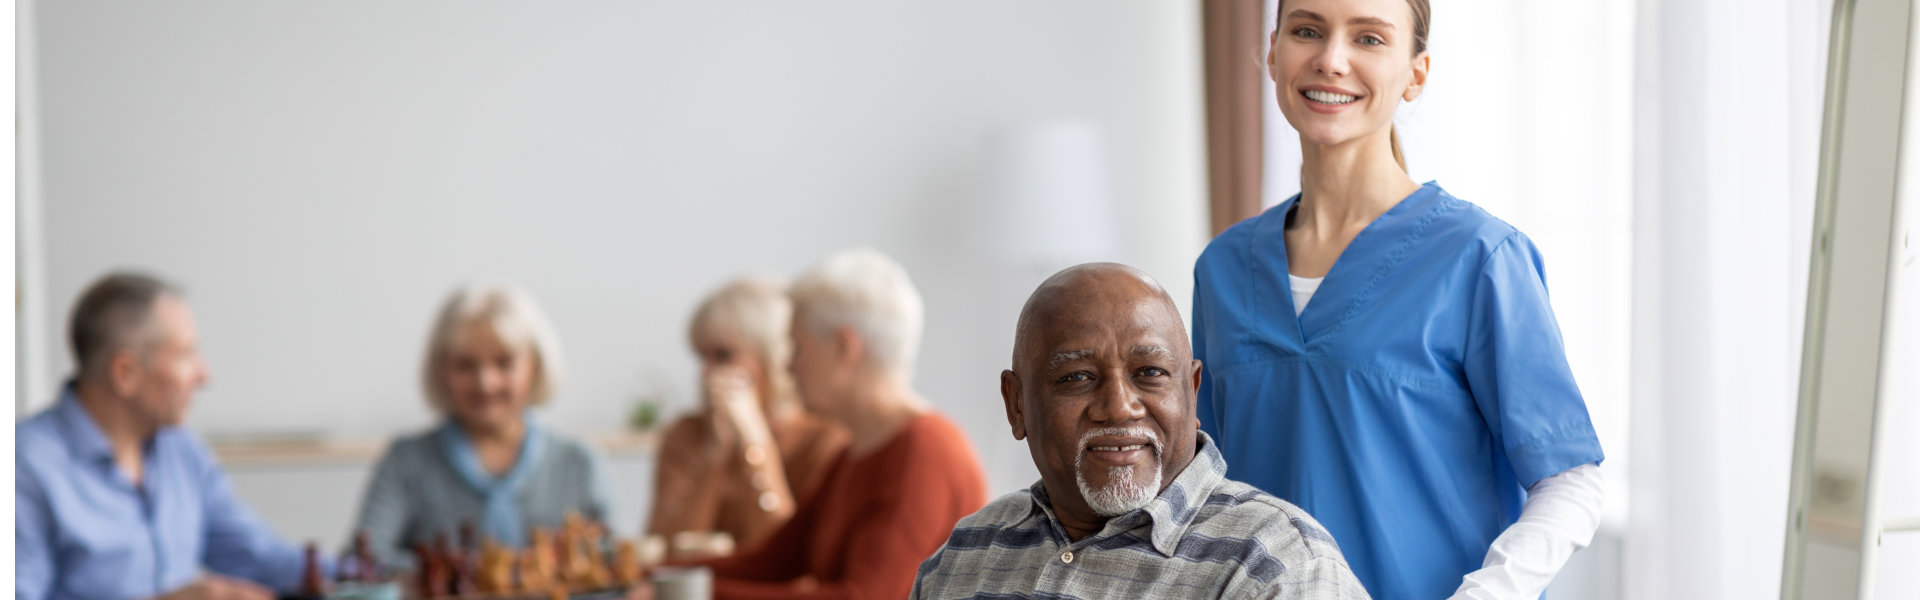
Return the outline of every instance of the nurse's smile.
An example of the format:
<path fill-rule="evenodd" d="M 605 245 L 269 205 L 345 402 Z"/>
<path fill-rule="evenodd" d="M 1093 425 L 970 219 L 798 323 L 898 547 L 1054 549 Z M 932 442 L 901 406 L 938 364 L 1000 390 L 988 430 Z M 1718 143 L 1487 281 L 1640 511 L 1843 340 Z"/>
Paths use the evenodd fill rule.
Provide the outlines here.
<path fill-rule="evenodd" d="M 1299 93 L 1306 101 L 1306 106 L 1311 110 L 1321 113 L 1336 113 L 1357 105 L 1359 100 L 1363 98 L 1361 94 L 1332 86 L 1315 85 L 1302 88 Z"/>

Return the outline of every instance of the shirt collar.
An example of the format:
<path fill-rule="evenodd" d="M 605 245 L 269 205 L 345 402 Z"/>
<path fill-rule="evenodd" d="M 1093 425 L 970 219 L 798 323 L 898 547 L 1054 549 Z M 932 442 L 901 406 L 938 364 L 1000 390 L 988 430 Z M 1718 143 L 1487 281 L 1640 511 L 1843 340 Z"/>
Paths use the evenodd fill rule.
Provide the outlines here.
<path fill-rule="evenodd" d="M 1193 460 L 1162 492 L 1142 508 L 1110 518 L 1103 528 L 1088 539 L 1110 536 L 1130 531 L 1149 521 L 1151 526 L 1149 537 L 1154 548 L 1165 556 L 1172 557 L 1180 540 L 1214 490 L 1225 482 L 1226 462 L 1209 435 L 1197 430 L 1196 451 Z M 1025 520 L 1041 518 L 1064 537 L 1064 532 L 1053 513 L 1043 482 L 1037 482 L 1029 488 L 1034 503 Z"/>
<path fill-rule="evenodd" d="M 113 458 L 111 447 L 103 433 L 79 400 L 74 382 L 68 382 L 62 389 L 61 396 L 52 410 L 56 421 L 64 431 L 62 437 L 70 451 L 83 460 L 104 460 L 110 462 Z"/>

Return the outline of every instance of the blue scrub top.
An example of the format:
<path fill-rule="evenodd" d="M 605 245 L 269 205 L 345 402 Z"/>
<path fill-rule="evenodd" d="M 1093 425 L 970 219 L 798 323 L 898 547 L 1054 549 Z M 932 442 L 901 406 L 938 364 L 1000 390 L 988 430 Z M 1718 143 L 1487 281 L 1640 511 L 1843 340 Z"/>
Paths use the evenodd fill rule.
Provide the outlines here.
<path fill-rule="evenodd" d="M 1370 594 L 1384 598 L 1445 598 L 1481 565 L 1492 540 L 1518 519 L 1526 487 L 1547 476 L 1604 458 L 1583 400 L 1571 373 L 1548 298 L 1539 251 L 1519 230 L 1429 182 L 1367 226 L 1345 249 L 1301 315 L 1294 317 L 1283 230 L 1299 196 L 1226 230 L 1207 247 L 1195 267 L 1194 352 L 1205 365 L 1197 415 L 1240 479 L 1301 506 L 1327 527 Z"/>

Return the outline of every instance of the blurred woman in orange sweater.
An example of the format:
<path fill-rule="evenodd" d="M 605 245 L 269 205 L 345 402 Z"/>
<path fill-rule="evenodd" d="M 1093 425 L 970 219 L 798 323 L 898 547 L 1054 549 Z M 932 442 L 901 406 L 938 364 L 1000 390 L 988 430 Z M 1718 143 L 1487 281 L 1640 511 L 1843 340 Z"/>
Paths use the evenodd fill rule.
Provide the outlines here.
<path fill-rule="evenodd" d="M 835 254 L 796 281 L 789 292 L 795 304 L 792 371 L 803 400 L 814 413 L 845 426 L 852 438 L 849 448 L 829 469 L 820 488 L 779 531 L 757 549 L 712 563 L 715 598 L 902 598 L 909 593 L 918 565 L 944 542 L 957 520 L 981 508 L 986 500 L 985 477 L 974 449 L 956 424 L 934 412 L 912 387 L 910 377 L 922 327 L 922 301 L 902 268 L 885 256 L 870 250 L 853 250 Z"/>

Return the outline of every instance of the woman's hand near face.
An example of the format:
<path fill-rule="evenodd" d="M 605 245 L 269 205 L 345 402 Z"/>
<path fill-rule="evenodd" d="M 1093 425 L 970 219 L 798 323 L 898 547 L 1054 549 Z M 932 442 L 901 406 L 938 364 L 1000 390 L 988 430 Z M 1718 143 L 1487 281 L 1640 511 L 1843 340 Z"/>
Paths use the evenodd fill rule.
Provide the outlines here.
<path fill-rule="evenodd" d="M 732 457 L 750 446 L 772 442 L 772 435 L 755 388 L 748 372 L 740 367 L 723 366 L 711 369 L 707 374 L 705 384 L 710 432 L 708 450 L 711 457 Z"/>
<path fill-rule="evenodd" d="M 719 461 L 716 465 L 738 484 L 743 482 L 746 486 L 731 488 L 748 494 L 742 499 L 757 507 L 759 511 L 747 511 L 747 520 L 755 522 L 783 522 L 795 511 L 795 499 L 786 475 L 781 451 L 775 441 L 750 371 L 736 366 L 723 366 L 710 370 L 707 377 L 709 407 L 718 428 L 735 442 L 729 453 L 714 455 Z M 749 546 L 758 540 L 739 540 Z M 765 532 L 770 527 L 758 527 Z"/>

